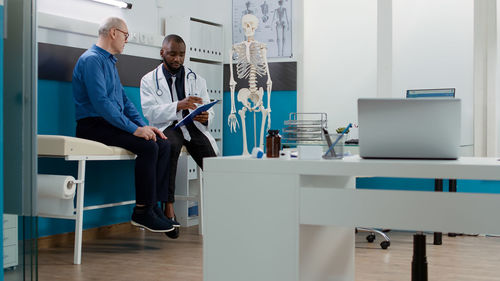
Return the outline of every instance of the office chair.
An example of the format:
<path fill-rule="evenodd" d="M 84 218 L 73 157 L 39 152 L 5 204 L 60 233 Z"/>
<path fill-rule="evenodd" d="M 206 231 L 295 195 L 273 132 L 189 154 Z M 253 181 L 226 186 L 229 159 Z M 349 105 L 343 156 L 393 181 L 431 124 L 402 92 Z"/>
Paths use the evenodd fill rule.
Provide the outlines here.
<path fill-rule="evenodd" d="M 356 234 L 359 231 L 365 232 L 369 232 L 369 234 L 366 238 L 366 239 L 369 243 L 373 243 L 376 238 L 376 235 L 374 234 L 378 234 L 384 238 L 384 242 L 383 240 L 380 244 L 380 247 L 383 249 L 387 249 L 390 245 L 390 238 L 382 231 L 374 229 L 368 228 L 357 227 L 355 230 L 356 230 Z"/>

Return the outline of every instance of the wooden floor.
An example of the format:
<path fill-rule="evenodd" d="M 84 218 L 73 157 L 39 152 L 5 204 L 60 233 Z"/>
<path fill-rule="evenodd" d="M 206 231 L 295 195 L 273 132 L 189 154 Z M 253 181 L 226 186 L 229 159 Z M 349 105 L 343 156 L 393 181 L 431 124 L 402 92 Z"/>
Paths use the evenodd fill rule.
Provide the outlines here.
<path fill-rule="evenodd" d="M 72 280 L 78 281 L 83 280 L 163 280 L 202 281 L 202 240 L 196 227 L 181 229 L 181 237 L 174 241 L 161 234 L 155 234 L 136 229 L 129 233 L 85 242 L 83 248 L 82 265 L 72 265 L 73 255 L 72 247 L 45 249 L 39 250 L 39 280 L 45 281 Z M 439 246 L 432 245 L 432 235 L 427 235 L 427 253 L 429 265 L 429 280 L 443 281 L 444 280 L 462 281 L 489 280 L 500 280 L 500 238 L 460 236 L 454 238 L 443 235 L 443 245 Z M 388 250 L 379 249 L 380 236 L 375 242 L 370 244 L 365 241 L 366 233 L 357 233 L 356 238 L 356 280 L 369 281 L 397 281 L 410 280 L 410 268 L 412 252 L 412 233 L 391 231 L 389 234 L 392 240 Z"/>

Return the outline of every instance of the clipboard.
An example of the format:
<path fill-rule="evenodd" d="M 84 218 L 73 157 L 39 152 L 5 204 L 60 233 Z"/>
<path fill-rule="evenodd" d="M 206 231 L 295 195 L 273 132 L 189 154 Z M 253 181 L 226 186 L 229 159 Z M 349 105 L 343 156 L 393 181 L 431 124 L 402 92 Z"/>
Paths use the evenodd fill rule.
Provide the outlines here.
<path fill-rule="evenodd" d="M 198 107 L 181 120 L 175 125 L 174 129 L 176 129 L 181 126 L 188 124 L 192 122 L 194 117 L 202 112 L 208 111 L 208 110 L 220 101 L 221 100 L 216 100 L 207 104 L 202 105 Z"/>

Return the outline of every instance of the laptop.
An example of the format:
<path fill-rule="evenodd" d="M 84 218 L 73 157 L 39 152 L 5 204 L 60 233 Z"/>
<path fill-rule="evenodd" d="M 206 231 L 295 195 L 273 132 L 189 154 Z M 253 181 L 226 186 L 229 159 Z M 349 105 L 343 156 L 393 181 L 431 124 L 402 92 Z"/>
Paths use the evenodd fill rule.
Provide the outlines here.
<path fill-rule="evenodd" d="M 442 88 L 438 89 L 415 89 L 407 90 L 406 93 L 406 98 L 454 98 L 455 96 L 455 88 Z"/>
<path fill-rule="evenodd" d="M 361 158 L 391 158 L 414 159 L 457 159 L 461 133 L 461 100 L 445 98 L 441 99 L 432 98 L 428 99 L 386 99 L 360 98 L 358 102 L 359 148 Z"/>

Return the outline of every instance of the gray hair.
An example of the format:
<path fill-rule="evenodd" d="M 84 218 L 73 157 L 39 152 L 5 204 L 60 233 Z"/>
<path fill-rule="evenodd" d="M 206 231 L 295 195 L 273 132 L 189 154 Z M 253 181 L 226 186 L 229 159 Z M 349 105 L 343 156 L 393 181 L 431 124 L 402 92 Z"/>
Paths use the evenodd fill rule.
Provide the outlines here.
<path fill-rule="evenodd" d="M 112 28 L 120 28 L 123 24 L 124 26 L 125 22 L 123 19 L 116 17 L 110 17 L 106 19 L 100 24 L 98 31 L 99 36 L 107 36 Z"/>

